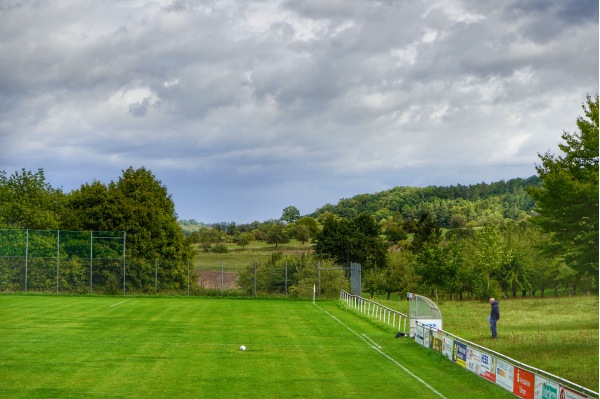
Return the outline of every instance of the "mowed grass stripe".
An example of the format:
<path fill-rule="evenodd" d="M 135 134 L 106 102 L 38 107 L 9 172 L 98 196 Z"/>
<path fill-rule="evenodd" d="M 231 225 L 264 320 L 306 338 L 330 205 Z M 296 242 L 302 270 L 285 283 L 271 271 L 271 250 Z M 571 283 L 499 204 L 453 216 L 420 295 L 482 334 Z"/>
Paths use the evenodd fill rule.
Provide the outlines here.
<path fill-rule="evenodd" d="M 399 367 L 405 372 L 412 377 L 417 381 L 422 384 L 432 392 L 441 398 L 446 399 L 444 396 L 421 378 L 413 373 L 407 368 L 398 362 L 382 350 L 383 347 L 370 338 L 364 333 L 361 334 L 355 331 L 339 319 L 319 306 L 319 308 L 351 332 L 362 340 L 369 346 L 389 360 L 394 364 Z"/>
<path fill-rule="evenodd" d="M 0 296 L 0 397 L 15 398 L 187 398 L 191 397 L 222 398 L 295 398 L 306 397 L 329 398 L 388 397 L 433 398 L 437 396 L 401 369 L 373 349 L 367 342 L 341 326 L 337 321 L 309 302 L 275 300 L 271 301 L 183 298 L 130 298 L 117 306 L 111 306 L 125 299 L 106 297 L 68 297 Z M 336 302 L 323 302 L 318 305 L 359 333 L 366 335 L 380 346 L 382 350 L 440 391 L 447 398 L 464 398 L 485 395 L 489 398 L 508 398 L 513 396 L 405 339 L 395 339 L 391 333 L 341 308 Z M 249 349 L 245 352 L 238 351 L 241 343 Z"/>

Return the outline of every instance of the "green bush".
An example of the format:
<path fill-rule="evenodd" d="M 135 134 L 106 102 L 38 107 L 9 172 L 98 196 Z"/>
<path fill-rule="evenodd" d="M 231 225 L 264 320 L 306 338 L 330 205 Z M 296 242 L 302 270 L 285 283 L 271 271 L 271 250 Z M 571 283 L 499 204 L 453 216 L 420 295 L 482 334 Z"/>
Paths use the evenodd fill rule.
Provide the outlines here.
<path fill-rule="evenodd" d="M 228 253 L 229 251 L 226 245 L 222 244 L 217 244 L 211 248 L 211 252 L 216 253 Z"/>

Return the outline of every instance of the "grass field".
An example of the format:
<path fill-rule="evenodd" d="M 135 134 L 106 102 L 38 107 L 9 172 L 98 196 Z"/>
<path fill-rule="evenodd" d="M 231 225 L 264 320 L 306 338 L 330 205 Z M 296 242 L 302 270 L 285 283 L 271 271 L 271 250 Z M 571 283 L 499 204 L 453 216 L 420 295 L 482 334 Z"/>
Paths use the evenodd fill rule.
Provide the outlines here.
<path fill-rule="evenodd" d="M 598 296 L 579 296 L 575 297 L 500 300 L 501 319 L 498 323 L 499 340 L 491 340 L 487 318 L 491 306 L 486 301 L 446 301 L 438 303 L 443 319 L 443 329 L 451 333 L 527 364 L 584 386 L 597 392 L 599 388 L 599 309 Z M 387 301 L 377 297 L 378 302 L 408 314 L 408 302 L 404 300 Z"/>
<path fill-rule="evenodd" d="M 243 249 L 236 244 L 232 243 L 224 244 L 228 249 L 227 253 L 220 253 L 204 252 L 199 245 L 195 246 L 197 253 L 194 259 L 194 268 L 197 270 L 221 270 L 221 263 L 223 266 L 223 270 L 229 272 L 239 271 L 254 262 L 263 262 L 268 260 L 274 252 L 281 252 L 288 255 L 298 255 L 312 251 L 312 245 L 308 243 L 303 244 L 296 240 L 292 240 L 287 244 L 282 244 L 277 246 L 264 242 L 253 241 Z"/>
<path fill-rule="evenodd" d="M 395 339 L 393 333 L 341 307 L 338 302 L 319 302 L 315 305 L 305 301 L 180 298 L 20 296 L 0 296 L 0 398 L 288 398 L 363 398 L 367 397 L 428 398 L 463 398 L 484 397 L 492 399 L 513 398 L 511 394 L 442 358 L 439 354 L 421 347 L 409 339 Z M 241 344 L 247 345 L 247 352 L 238 351 Z"/>

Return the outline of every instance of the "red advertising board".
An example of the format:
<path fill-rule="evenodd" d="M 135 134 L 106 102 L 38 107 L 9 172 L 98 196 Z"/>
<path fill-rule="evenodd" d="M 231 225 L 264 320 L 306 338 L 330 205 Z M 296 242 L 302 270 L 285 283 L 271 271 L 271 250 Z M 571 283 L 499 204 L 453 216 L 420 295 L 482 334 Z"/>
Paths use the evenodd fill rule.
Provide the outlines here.
<path fill-rule="evenodd" d="M 525 399 L 534 399 L 534 394 L 535 386 L 534 381 L 535 377 L 534 374 L 528 371 L 515 367 L 514 370 L 514 374 L 513 393 L 519 397 Z"/>

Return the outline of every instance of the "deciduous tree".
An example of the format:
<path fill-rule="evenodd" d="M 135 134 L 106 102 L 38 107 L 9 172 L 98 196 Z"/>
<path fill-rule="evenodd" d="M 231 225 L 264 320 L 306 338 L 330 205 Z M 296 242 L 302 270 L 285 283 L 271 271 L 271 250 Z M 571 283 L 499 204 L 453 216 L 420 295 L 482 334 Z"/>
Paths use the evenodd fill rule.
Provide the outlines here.
<path fill-rule="evenodd" d="M 285 230 L 285 226 L 280 222 L 275 222 L 270 228 L 266 235 L 266 242 L 271 244 L 275 244 L 277 249 L 278 244 L 289 243 L 290 239 Z"/>
<path fill-rule="evenodd" d="M 23 168 L 20 172 L 16 172 L 7 179 L 5 171 L 0 172 L 0 226 L 21 229 L 57 229 L 60 224 L 60 218 L 63 211 L 64 196 L 61 190 L 55 189 L 46 181 L 43 169 L 39 169 L 35 174 Z"/>
<path fill-rule="evenodd" d="M 323 228 L 316 238 L 315 251 L 319 256 L 332 258 L 337 264 L 349 266 L 351 262 L 361 263 L 364 270 L 374 267 L 387 268 L 387 245 L 380 235 L 380 228 L 373 217 L 364 214 L 350 220 L 330 215 L 323 220 Z"/>
<path fill-rule="evenodd" d="M 299 220 L 301 215 L 300 214 L 299 210 L 294 206 L 289 206 L 285 208 L 284 207 L 282 215 L 280 219 L 285 222 L 288 223 L 293 223 Z"/>
<path fill-rule="evenodd" d="M 530 193 L 536 202 L 534 220 L 543 230 L 554 233 L 552 250 L 563 255 L 566 263 L 574 269 L 594 275 L 598 275 L 599 249 L 598 223 L 599 219 L 598 203 L 599 195 L 599 104 L 598 95 L 594 98 L 588 96 L 587 103 L 583 105 L 585 116 L 577 118 L 577 126 L 580 132 L 572 133 L 564 132 L 562 136 L 564 142 L 558 145 L 563 155 L 555 155 L 548 152 L 540 156 L 541 164 L 535 167 L 543 183 L 543 187 L 531 189 Z"/>

